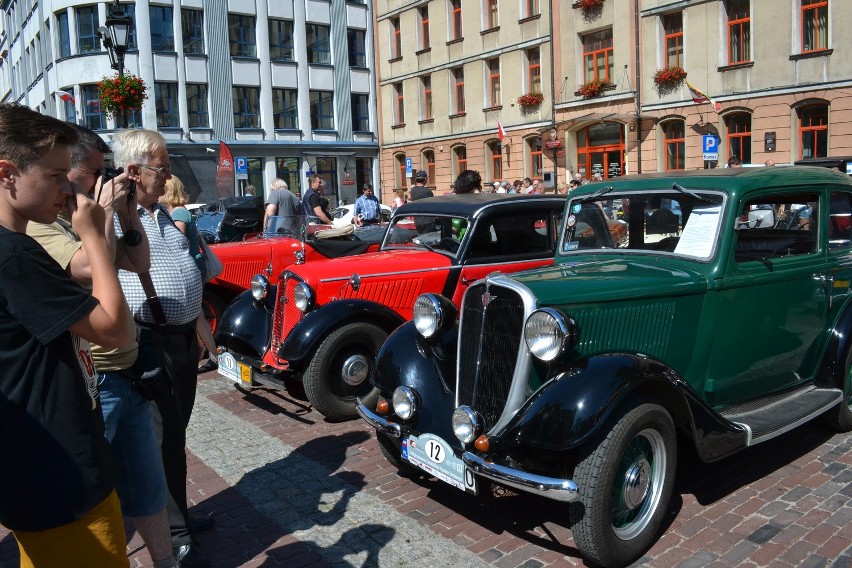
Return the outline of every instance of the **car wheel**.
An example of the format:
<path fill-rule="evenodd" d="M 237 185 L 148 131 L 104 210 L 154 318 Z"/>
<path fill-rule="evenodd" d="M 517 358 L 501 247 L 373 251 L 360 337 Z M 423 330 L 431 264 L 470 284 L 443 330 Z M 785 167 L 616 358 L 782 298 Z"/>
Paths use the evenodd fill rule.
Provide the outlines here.
<path fill-rule="evenodd" d="M 569 522 L 576 545 L 585 557 L 603 566 L 622 566 L 636 559 L 646 551 L 654 539 L 662 521 L 671 495 L 676 467 L 677 445 L 673 421 L 665 409 L 655 404 L 638 405 L 625 414 L 611 430 L 602 434 L 583 447 L 573 476 L 579 487 L 580 501 L 569 506 Z"/>
<path fill-rule="evenodd" d="M 844 391 L 844 399 L 835 407 L 823 415 L 823 421 L 826 426 L 831 429 L 838 432 L 848 432 L 852 431 L 852 403 L 852 347 L 847 353 L 844 370 L 843 382 L 841 386 Z"/>
<path fill-rule="evenodd" d="M 336 330 L 323 340 L 310 362 L 303 378 L 306 396 L 316 410 L 329 419 L 339 421 L 357 418 L 356 406 L 358 397 L 368 407 L 374 406 L 378 398 L 378 390 L 371 385 L 369 380 L 374 369 L 374 362 L 379 349 L 388 335 L 383 329 L 371 324 L 358 322 L 346 325 Z"/>
<path fill-rule="evenodd" d="M 202 301 L 202 308 L 204 316 L 210 326 L 212 333 L 215 335 L 221 317 L 226 307 L 225 302 L 221 300 L 218 296 L 204 289 Z"/>

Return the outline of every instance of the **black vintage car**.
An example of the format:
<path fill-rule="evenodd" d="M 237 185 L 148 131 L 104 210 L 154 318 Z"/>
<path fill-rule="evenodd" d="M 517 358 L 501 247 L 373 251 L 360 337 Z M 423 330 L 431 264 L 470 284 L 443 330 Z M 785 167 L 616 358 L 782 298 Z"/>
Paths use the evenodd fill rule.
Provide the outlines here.
<path fill-rule="evenodd" d="M 209 244 L 231 242 L 242 240 L 246 234 L 256 234 L 261 232 L 264 215 L 264 201 L 262 197 L 256 196 L 237 196 L 220 199 L 199 209 L 196 214 L 196 225 L 199 236 Z"/>

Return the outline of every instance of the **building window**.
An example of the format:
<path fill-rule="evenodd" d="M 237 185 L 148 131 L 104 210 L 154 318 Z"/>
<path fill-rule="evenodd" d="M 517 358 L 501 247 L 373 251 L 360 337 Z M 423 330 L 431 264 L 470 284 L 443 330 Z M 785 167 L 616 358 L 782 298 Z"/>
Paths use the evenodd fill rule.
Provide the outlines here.
<path fill-rule="evenodd" d="M 274 129 L 298 129 L 298 93 L 296 89 L 272 89 L 272 96 Z"/>
<path fill-rule="evenodd" d="M 453 148 L 454 170 L 453 174 L 456 178 L 459 174 L 468 169 L 467 164 L 467 154 L 465 146 L 458 146 Z"/>
<path fill-rule="evenodd" d="M 273 61 L 294 61 L 293 25 L 293 22 L 288 20 L 269 19 L 269 31 L 270 59 Z"/>
<path fill-rule="evenodd" d="M 395 99 L 394 106 L 394 125 L 401 125 L 405 123 L 404 112 L 404 97 L 403 84 L 399 82 L 393 84 L 393 90 Z"/>
<path fill-rule="evenodd" d="M 311 128 L 315 130 L 334 130 L 333 100 L 333 93 L 329 91 L 310 90 L 310 106 Z"/>
<path fill-rule="evenodd" d="M 77 121 L 75 104 L 74 101 L 70 99 L 62 102 L 64 113 L 65 121 L 67 122 L 76 123 Z M 69 93 L 73 93 L 73 87 L 69 86 L 61 89 Z"/>
<path fill-rule="evenodd" d="M 501 105 L 501 90 L 500 67 L 500 63 L 499 58 L 495 58 L 486 62 L 486 70 L 488 74 L 487 86 L 488 90 L 487 97 L 488 97 L 487 106 L 494 107 Z"/>
<path fill-rule="evenodd" d="M 152 48 L 153 51 L 175 51 L 173 19 L 172 6 L 149 6 L 150 25 Z"/>
<path fill-rule="evenodd" d="M 500 181 L 503 179 L 502 164 L 502 143 L 498 140 L 496 141 L 492 141 L 487 144 L 487 149 L 490 159 L 490 176 L 493 181 Z"/>
<path fill-rule="evenodd" d="M 429 180 L 434 180 L 436 174 L 435 159 L 435 155 L 433 150 L 424 150 L 421 155 L 423 168 L 427 173 Z"/>
<path fill-rule="evenodd" d="M 248 185 L 253 185 L 257 188 L 263 188 L 263 170 L 264 158 L 258 157 L 247 157 L 247 172 L 248 178 L 245 183 Z"/>
<path fill-rule="evenodd" d="M 423 6 L 418 9 L 419 29 L 420 29 L 419 40 L 419 50 L 430 49 L 430 38 L 429 19 L 428 6 Z"/>
<path fill-rule="evenodd" d="M 449 37 L 450 41 L 462 39 L 463 36 L 462 31 L 462 15 L 461 0 L 449 0 L 449 9 L 450 13 L 449 24 Z"/>
<path fill-rule="evenodd" d="M 402 58 L 401 33 L 401 26 L 399 17 L 389 18 L 390 32 L 390 51 L 391 59 Z"/>
<path fill-rule="evenodd" d="M 751 115 L 747 113 L 736 113 L 726 118 L 729 157 L 734 156 L 739 157 L 742 163 L 751 163 Z"/>
<path fill-rule="evenodd" d="M 370 118 L 369 109 L 369 97 L 365 94 L 351 94 L 352 124 L 353 131 L 360 132 L 370 132 L 369 122 Z"/>
<path fill-rule="evenodd" d="M 100 52 L 100 42 L 96 34 L 99 25 L 97 17 L 97 6 L 90 6 L 88 7 L 78 8 L 76 12 L 77 20 L 78 54 Z"/>
<path fill-rule="evenodd" d="M 802 37 L 802 52 L 807 52 L 823 50 L 828 48 L 828 0 L 802 0 L 801 5 Z"/>
<path fill-rule="evenodd" d="M 137 29 L 135 17 L 135 9 L 130 8 L 125 10 L 125 17 L 129 18 L 131 22 L 128 39 L 128 50 L 138 50 L 137 33 Z"/>
<path fill-rule="evenodd" d="M 728 63 L 731 65 L 750 61 L 750 0 L 728 0 L 727 7 L 728 31 Z"/>
<path fill-rule="evenodd" d="M 672 66 L 683 67 L 683 32 L 682 13 L 678 13 L 670 14 L 663 16 L 664 38 L 664 45 L 666 66 Z"/>
<path fill-rule="evenodd" d="M 260 119 L 259 88 L 255 87 L 232 87 L 232 101 L 234 112 L 234 124 L 235 128 L 260 128 Z"/>
<path fill-rule="evenodd" d="M 433 102 L 432 95 L 431 76 L 427 75 L 421 78 L 421 120 L 429 120 L 433 118 Z"/>
<path fill-rule="evenodd" d="M 610 29 L 583 36 L 584 78 L 585 83 L 592 80 L 603 80 L 608 82 L 611 80 L 613 68 L 613 51 L 612 30 Z"/>
<path fill-rule="evenodd" d="M 524 0 L 524 4 L 525 12 L 524 17 L 529 18 L 540 14 L 540 0 Z"/>
<path fill-rule="evenodd" d="M 83 85 L 81 88 L 83 115 L 84 125 L 93 130 L 102 130 L 106 128 L 106 119 L 105 114 L 101 112 L 100 103 L 96 85 Z"/>
<path fill-rule="evenodd" d="M 56 13 L 57 25 L 57 31 L 58 37 L 57 41 L 59 48 L 59 57 L 69 57 L 71 53 L 70 36 L 68 15 L 66 11 Z"/>
<path fill-rule="evenodd" d="M 311 64 L 331 64 L 330 41 L 330 27 L 325 25 L 315 24 L 306 24 L 306 38 L 308 61 Z"/>
<path fill-rule="evenodd" d="M 528 70 L 527 77 L 529 92 L 541 92 L 541 67 L 540 52 L 539 48 L 534 48 L 527 50 L 526 54 Z"/>
<path fill-rule="evenodd" d="M 301 194 L 300 182 L 301 182 L 300 162 L 299 158 L 281 157 L 275 159 L 276 165 L 276 176 L 286 182 L 290 191 L 298 195 Z"/>
<path fill-rule="evenodd" d="M 819 104 L 804 107 L 798 110 L 801 150 L 801 158 L 805 158 L 827 157 L 828 139 L 828 105 Z"/>
<path fill-rule="evenodd" d="M 251 16 L 228 14 L 228 25 L 230 48 L 230 55 L 234 57 L 256 57 L 255 29 L 255 18 Z"/>
<path fill-rule="evenodd" d="M 453 92 L 452 100 L 453 102 L 453 114 L 461 114 L 465 112 L 465 101 L 464 78 L 464 70 L 461 66 L 452 70 Z"/>
<path fill-rule="evenodd" d="M 406 170 L 407 172 L 406 163 L 406 158 L 405 154 L 397 154 L 395 157 L 397 167 L 395 169 L 395 187 L 400 188 L 407 188 L 408 182 L 407 184 Z"/>
<path fill-rule="evenodd" d="M 348 49 L 349 63 L 350 67 L 367 68 L 366 37 L 364 30 L 350 28 L 347 30 L 348 38 Z"/>
<path fill-rule="evenodd" d="M 157 127 L 175 127 L 179 126 L 179 115 L 177 99 L 177 83 L 165 83 L 155 82 L 155 100 L 157 123 Z"/>
<path fill-rule="evenodd" d="M 487 30 L 495 28 L 499 26 L 498 7 L 498 0 L 485 0 L 485 29 Z"/>
<path fill-rule="evenodd" d="M 529 151 L 529 176 L 534 178 L 541 177 L 543 169 L 543 153 L 542 140 L 540 136 L 528 138 L 527 143 Z"/>
<path fill-rule="evenodd" d="M 188 117 L 190 127 L 209 127 L 209 117 L 207 101 L 207 84 L 199 84 L 187 83 L 186 88 L 187 95 Z"/>
<path fill-rule="evenodd" d="M 373 167 L 373 158 L 355 158 L 356 176 L 356 187 L 362 187 L 366 183 L 373 185 L 373 177 L 372 173 Z"/>
<path fill-rule="evenodd" d="M 664 134 L 665 150 L 666 154 L 665 161 L 665 170 L 681 170 L 685 169 L 685 123 L 681 120 L 675 120 L 666 123 L 662 126 Z"/>
<path fill-rule="evenodd" d="M 181 18 L 183 49 L 185 54 L 204 54 L 204 37 L 203 10 L 198 10 L 181 8 Z"/>

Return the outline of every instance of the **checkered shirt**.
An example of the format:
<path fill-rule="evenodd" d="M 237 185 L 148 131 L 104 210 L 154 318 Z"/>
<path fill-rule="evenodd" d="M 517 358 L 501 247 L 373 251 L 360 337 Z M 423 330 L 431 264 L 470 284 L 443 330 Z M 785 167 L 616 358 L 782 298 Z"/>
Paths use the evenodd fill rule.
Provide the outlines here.
<path fill-rule="evenodd" d="M 158 204 L 154 208 L 154 218 L 142 207 L 138 207 L 137 211 L 149 241 L 151 253 L 151 265 L 150 274 L 157 294 L 169 325 L 181 325 L 191 322 L 197 318 L 201 311 L 202 289 L 201 275 L 195 261 L 189 254 L 189 244 L 187 238 L 172 222 L 167 211 Z M 119 269 L 118 276 L 128 304 L 135 319 L 147 323 L 156 323 L 146 301 L 146 296 L 137 274 Z M 117 237 L 123 236 L 117 218 L 115 224 Z"/>

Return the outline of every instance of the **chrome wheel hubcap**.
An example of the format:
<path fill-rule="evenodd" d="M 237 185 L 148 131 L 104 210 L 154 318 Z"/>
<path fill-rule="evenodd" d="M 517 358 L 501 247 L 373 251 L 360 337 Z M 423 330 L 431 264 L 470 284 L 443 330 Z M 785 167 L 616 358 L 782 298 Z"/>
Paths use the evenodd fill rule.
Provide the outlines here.
<path fill-rule="evenodd" d="M 357 386 L 364 382 L 368 376 L 369 372 L 369 362 L 365 356 L 359 354 L 348 357 L 343 363 L 341 371 L 342 380 L 349 386 Z"/>

